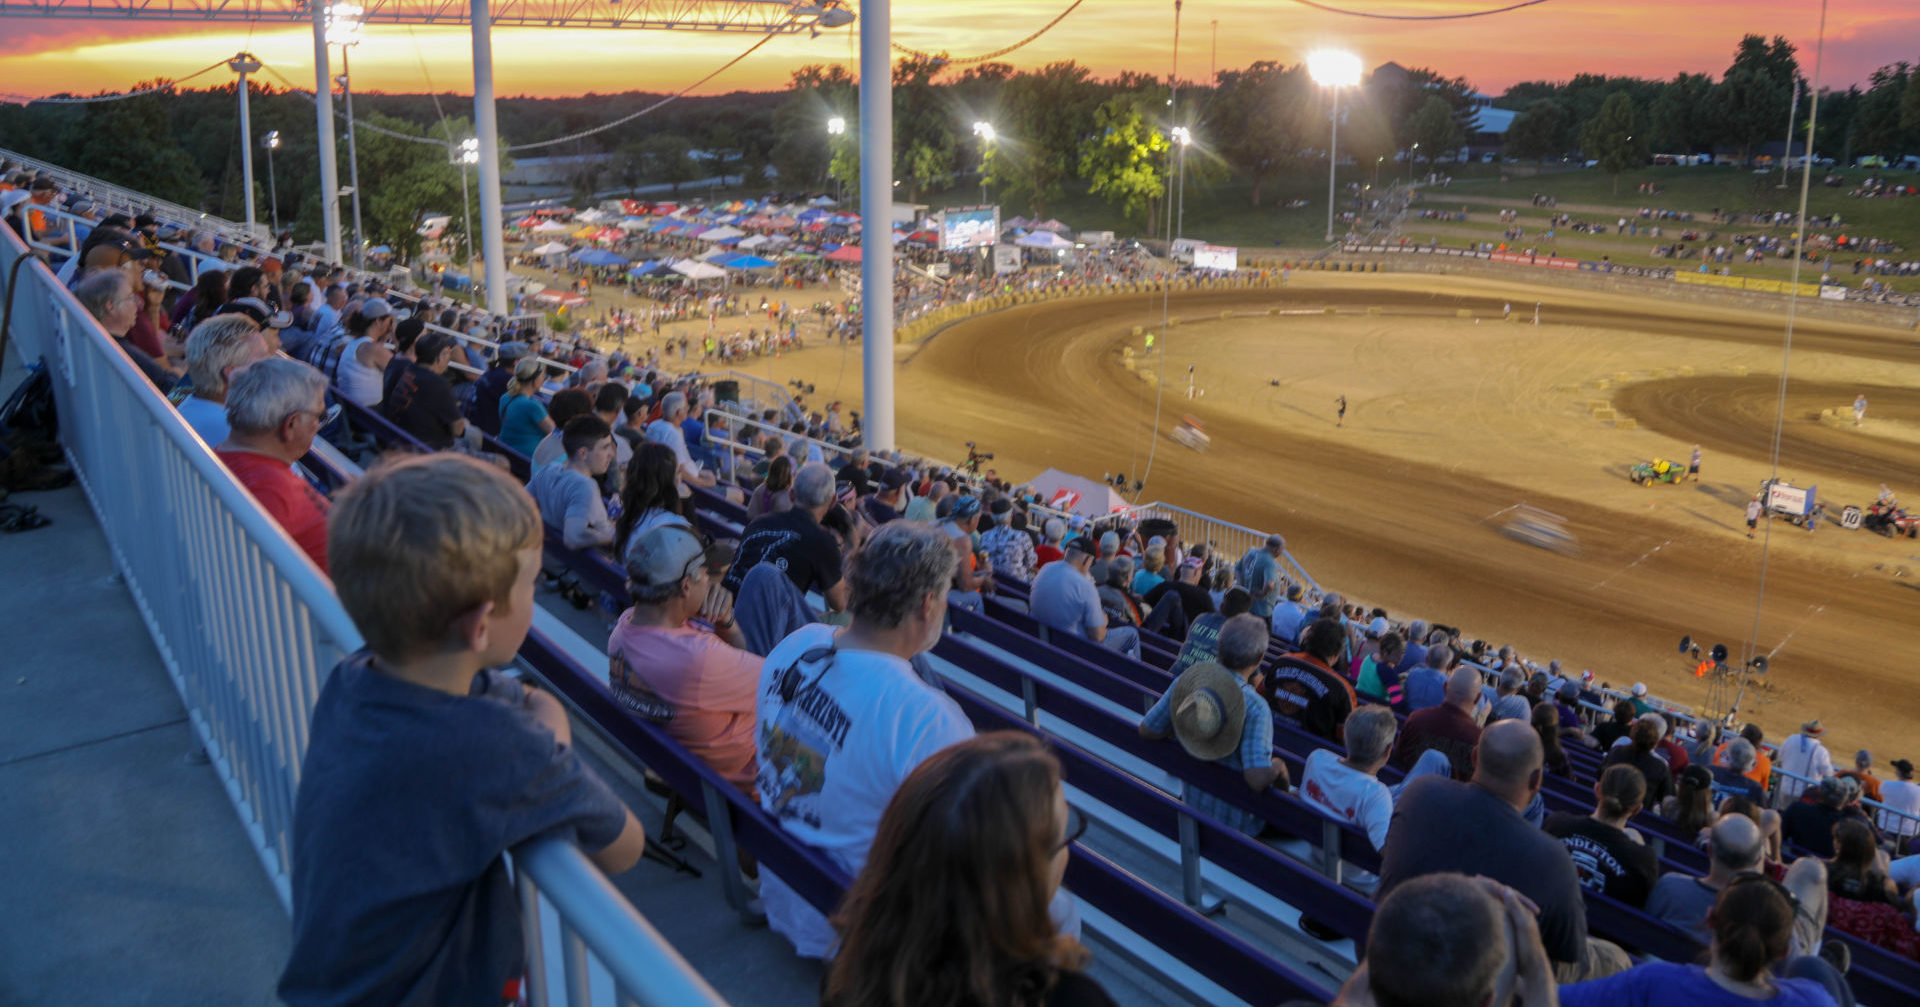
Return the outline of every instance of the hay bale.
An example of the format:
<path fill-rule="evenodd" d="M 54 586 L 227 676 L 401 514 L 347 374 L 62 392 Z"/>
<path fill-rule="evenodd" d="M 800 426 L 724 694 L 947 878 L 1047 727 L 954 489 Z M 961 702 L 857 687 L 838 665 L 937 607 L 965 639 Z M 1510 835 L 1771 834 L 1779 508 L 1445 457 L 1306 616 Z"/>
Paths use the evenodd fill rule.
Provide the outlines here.
<path fill-rule="evenodd" d="M 1690 378 L 1695 376 L 1695 369 L 1689 366 L 1683 366 L 1676 369 L 1677 376 Z"/>
<path fill-rule="evenodd" d="M 1610 400 L 1602 399 L 1593 399 L 1588 401 L 1587 406 L 1591 410 L 1610 408 L 1611 404 Z"/>
<path fill-rule="evenodd" d="M 1607 421 L 1613 421 L 1616 417 L 1615 410 L 1609 409 L 1594 410 L 1593 416 L 1596 420 Z"/>
<path fill-rule="evenodd" d="M 1331 316 L 1337 313 L 1335 308 L 1331 307 L 1324 308 L 1324 314 Z"/>
<path fill-rule="evenodd" d="M 1628 430 L 1637 428 L 1637 422 L 1632 418 L 1626 418 L 1622 417 L 1613 421 L 1613 428 L 1619 430 Z"/>
<path fill-rule="evenodd" d="M 1369 316 L 1380 316 L 1382 313 L 1382 309 L 1378 306 L 1370 306 L 1366 308 L 1366 314 Z"/>
<path fill-rule="evenodd" d="M 1734 369 L 1735 376 L 1740 377 L 1745 377 L 1749 375 L 1749 368 L 1745 366 L 1736 366 Z"/>
<path fill-rule="evenodd" d="M 1144 333 L 1144 328 L 1141 326 L 1133 326 L 1131 334 L 1136 337 L 1142 336 Z"/>
<path fill-rule="evenodd" d="M 1596 380 L 1595 385 L 1596 389 L 1601 390 L 1606 390 L 1611 388 L 1612 382 L 1608 379 L 1603 378 Z"/>
<path fill-rule="evenodd" d="M 1662 379 L 1668 377 L 1666 369 L 1655 368 L 1649 370 L 1649 377 L 1652 379 Z"/>
<path fill-rule="evenodd" d="M 1233 313 L 1227 310 L 1222 310 L 1219 317 L 1223 320 L 1230 319 Z"/>
<path fill-rule="evenodd" d="M 1474 317 L 1474 313 L 1469 309 L 1456 309 L 1456 317 L 1460 319 L 1469 319 Z"/>
<path fill-rule="evenodd" d="M 1633 380 L 1633 375 L 1629 372 L 1622 371 L 1614 373 L 1613 378 L 1616 382 L 1625 383 Z"/>

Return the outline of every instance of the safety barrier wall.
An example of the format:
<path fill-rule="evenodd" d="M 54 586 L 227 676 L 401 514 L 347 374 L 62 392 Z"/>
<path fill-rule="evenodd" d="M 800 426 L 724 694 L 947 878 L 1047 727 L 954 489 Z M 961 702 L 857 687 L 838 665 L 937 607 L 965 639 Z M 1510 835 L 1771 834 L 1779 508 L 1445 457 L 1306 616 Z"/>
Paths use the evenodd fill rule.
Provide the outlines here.
<path fill-rule="evenodd" d="M 312 708 L 329 669 L 362 645 L 361 636 L 338 602 L 330 582 L 259 506 L 93 319 L 11 229 L 0 227 L 0 297 L 20 359 L 48 370 L 57 404 L 61 441 L 208 759 L 225 788 L 283 906 L 291 908 L 290 866 L 292 817 Z M 557 992 L 536 985 L 534 1003 L 585 1005 L 586 985 L 573 982 L 576 962 L 584 975 L 588 950 L 615 976 L 627 1001 L 661 1005 L 719 1003 L 718 996 L 693 997 L 704 984 L 571 844 L 548 842 L 514 851 L 526 922 L 533 934 L 540 930 L 538 892 L 557 913 L 566 959 L 566 988 Z"/>

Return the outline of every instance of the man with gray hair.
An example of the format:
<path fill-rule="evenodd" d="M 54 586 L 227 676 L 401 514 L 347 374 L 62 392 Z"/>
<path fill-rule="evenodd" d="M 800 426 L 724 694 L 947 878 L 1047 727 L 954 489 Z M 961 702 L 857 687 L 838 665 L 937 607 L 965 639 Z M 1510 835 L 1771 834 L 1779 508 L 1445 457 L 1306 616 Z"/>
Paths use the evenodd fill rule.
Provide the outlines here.
<path fill-rule="evenodd" d="M 1516 719 L 1530 721 L 1532 712 L 1531 704 L 1521 690 L 1526 683 L 1526 677 L 1521 667 L 1509 662 L 1501 671 L 1487 724 L 1508 719 Z"/>
<path fill-rule="evenodd" d="M 757 689 L 757 788 L 760 804 L 791 836 L 825 854 L 852 877 L 864 866 L 880 818 L 899 783 L 934 752 L 972 736 L 972 725 L 954 701 L 922 680 L 908 662 L 933 646 L 942 632 L 956 557 L 944 533 L 922 523 L 895 521 L 880 527 L 848 564 L 850 625 L 842 628 L 817 623 L 796 630 L 766 655 Z M 788 938 L 802 957 L 825 958 L 836 941 L 829 921 L 772 871 L 762 868 L 761 895 L 770 928 Z"/>
<path fill-rule="evenodd" d="M 772 563 L 782 570 L 800 592 L 819 591 L 832 611 L 843 611 L 847 607 L 849 586 L 843 575 L 843 560 L 838 540 L 819 523 L 835 502 L 836 483 L 833 472 L 825 463 L 813 462 L 800 467 L 793 480 L 794 505 L 786 510 L 764 515 L 745 527 L 733 563 L 722 584 L 737 597 L 748 571 L 763 563 Z"/>
<path fill-rule="evenodd" d="M 1393 797 L 1387 785 L 1377 779 L 1377 773 L 1386 763 L 1394 743 L 1398 725 L 1391 711 L 1384 707 L 1370 705 L 1353 711 L 1346 719 L 1344 737 L 1348 754 L 1343 758 L 1330 748 L 1317 748 L 1309 755 L 1300 784 L 1300 793 L 1326 815 L 1364 830 L 1376 851 L 1385 847 L 1392 815 Z M 1363 890 L 1371 890 L 1377 879 L 1364 872 L 1348 872 L 1345 880 Z"/>
<path fill-rule="evenodd" d="M 230 432 L 224 443 L 216 446 L 216 455 L 276 522 L 304 550 L 322 572 L 326 572 L 327 521 L 329 502 L 291 467 L 308 453 L 327 415 L 325 378 L 310 365 L 284 358 L 266 358 L 234 374 L 226 394 L 226 417 Z"/>
<path fill-rule="evenodd" d="M 677 463 L 676 478 L 680 494 L 683 498 L 691 496 L 690 486 L 709 488 L 716 485 L 717 479 L 714 474 L 703 469 L 693 460 L 689 452 L 681 425 L 689 413 L 688 399 L 684 393 L 676 391 L 666 395 L 661 401 L 661 417 L 648 425 L 645 432 L 647 440 L 665 445 L 673 451 Z"/>
<path fill-rule="evenodd" d="M 1429 644 L 1422 664 L 1416 667 L 1405 677 L 1403 692 L 1405 712 L 1412 713 L 1437 706 L 1444 701 L 1448 679 L 1447 670 L 1453 659 L 1453 651 L 1448 645 L 1441 643 Z"/>
<path fill-rule="evenodd" d="M 1101 604 L 1099 592 L 1091 577 L 1094 543 L 1084 534 L 1066 542 L 1065 559 L 1042 568 L 1032 583 L 1029 598 L 1030 612 L 1036 621 L 1053 631 L 1079 636 L 1137 659 L 1140 652 L 1138 629 L 1132 626 L 1111 627 Z"/>
<path fill-rule="evenodd" d="M 258 325 L 248 315 L 232 313 L 212 316 L 193 328 L 186 342 L 186 363 L 192 383 L 191 395 L 176 406 L 182 417 L 209 447 L 221 444 L 230 435 L 225 406 L 230 380 L 236 372 L 268 356 L 269 350 Z"/>
<path fill-rule="evenodd" d="M 1249 549 L 1234 566 L 1234 576 L 1236 584 L 1246 590 L 1253 601 L 1252 615 L 1271 620 L 1273 609 L 1278 600 L 1282 582 L 1278 561 L 1285 551 L 1285 543 L 1282 535 L 1274 534 L 1268 536 L 1263 545 Z"/>
<path fill-rule="evenodd" d="M 1147 712 L 1137 728 L 1142 737 L 1153 741 L 1177 734 L 1188 753 L 1238 771 L 1248 788 L 1258 794 L 1277 784 L 1283 791 L 1290 783 L 1285 764 L 1272 753 L 1272 720 L 1253 680 L 1266 653 L 1269 635 L 1265 619 L 1243 614 L 1227 620 L 1219 632 L 1217 660 L 1197 663 L 1183 672 Z M 1257 815 L 1200 790 L 1190 801 L 1197 810 L 1247 835 L 1257 835 L 1266 823 Z M 1213 717 L 1195 717 L 1195 710 L 1203 707 L 1213 711 Z M 1194 728 L 1197 723 L 1208 734 L 1202 738 Z"/>
<path fill-rule="evenodd" d="M 1041 540 L 1035 547 L 1036 557 L 1034 567 L 1035 576 L 1046 566 L 1063 558 L 1064 554 L 1063 544 L 1067 530 L 1067 523 L 1060 517 L 1050 517 L 1043 523 Z"/>
<path fill-rule="evenodd" d="M 1728 797 L 1741 796 L 1753 800 L 1757 806 L 1765 806 L 1765 789 L 1749 776 L 1757 760 L 1755 747 L 1743 737 L 1735 737 L 1726 744 L 1722 756 L 1724 763 L 1710 766 L 1712 777 L 1713 803 L 1717 805 Z"/>

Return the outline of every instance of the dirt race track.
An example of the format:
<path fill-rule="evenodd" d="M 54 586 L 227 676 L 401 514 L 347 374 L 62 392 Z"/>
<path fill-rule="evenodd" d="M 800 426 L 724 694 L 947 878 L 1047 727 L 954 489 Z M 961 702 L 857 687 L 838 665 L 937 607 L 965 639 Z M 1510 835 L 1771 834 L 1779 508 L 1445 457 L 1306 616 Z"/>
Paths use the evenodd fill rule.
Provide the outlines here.
<path fill-rule="evenodd" d="M 1674 646 L 1682 635 L 1770 654 L 1773 668 L 1744 705 L 1774 740 L 1818 717 L 1839 762 L 1864 745 L 1884 761 L 1920 750 L 1920 670 L 1908 652 L 1920 623 L 1920 544 L 1825 525 L 1812 534 L 1778 521 L 1748 542 L 1741 511 L 1766 469 L 1782 337 L 1782 317 L 1444 277 L 1310 275 L 1277 290 L 1175 296 L 1163 329 L 1160 300 L 1143 295 L 1064 301 L 1008 310 L 959 323 L 897 357 L 898 442 L 952 460 L 973 439 L 1015 480 L 1051 466 L 1095 478 L 1113 471 L 1147 479 L 1144 495 L 1278 533 L 1321 583 L 1404 617 L 1420 615 L 1596 673 L 1617 686 L 1643 680 L 1667 698 L 1697 703 L 1706 693 Z M 1819 489 L 1831 508 L 1870 501 L 1881 481 L 1920 504 L 1920 348 L 1911 332 L 1802 320 L 1796 331 L 1781 474 Z M 816 401 L 858 398 L 859 358 L 836 347 L 804 351 L 752 371 L 817 383 Z M 1502 537 L 1496 514 L 1521 502 L 1564 516 L 1579 552 L 1563 556 Z M 1633 462 L 1658 456 L 1682 460 L 1696 440 L 1707 454 L 1700 483 L 1638 488 L 1624 477 Z M 1196 454 L 1165 436 L 1189 412 L 1205 423 L 1213 449 Z M 1145 351 L 1136 326 L 1163 333 L 1164 360 L 1127 361 Z M 1849 404 L 1860 390 L 1873 402 L 1866 426 L 1853 430 Z M 1754 631 L 1763 541 L 1770 547 L 1764 608 Z M 1169 379 L 1155 424 L 1157 385 L 1146 377 L 1162 367 Z M 1847 411 L 1846 428 L 1820 423 L 1821 409 Z M 1351 403 L 1344 427 L 1335 427 L 1334 398 Z M 1609 405 L 1638 426 L 1594 417 Z M 1543 325 L 1527 324 L 1540 299 Z"/>

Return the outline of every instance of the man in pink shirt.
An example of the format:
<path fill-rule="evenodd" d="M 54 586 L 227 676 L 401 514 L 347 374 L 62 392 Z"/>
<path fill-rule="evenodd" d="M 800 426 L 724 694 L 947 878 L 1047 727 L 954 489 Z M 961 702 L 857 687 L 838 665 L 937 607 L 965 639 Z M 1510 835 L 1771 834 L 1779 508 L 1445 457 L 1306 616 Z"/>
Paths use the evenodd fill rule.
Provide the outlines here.
<path fill-rule="evenodd" d="M 733 617 L 733 597 L 707 570 L 703 542 L 686 527 L 662 525 L 644 533 L 629 549 L 625 560 L 634 605 L 620 616 L 609 642 L 609 684 L 617 700 L 634 716 L 662 726 L 671 737 L 744 792 L 754 794 L 756 701 L 762 658 L 744 649 L 745 641 Z"/>

